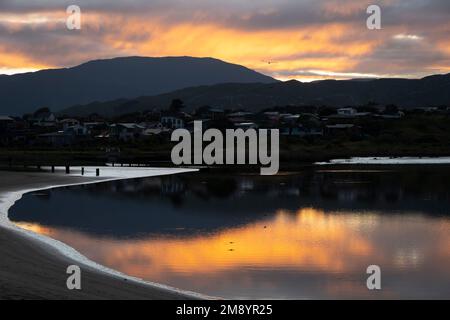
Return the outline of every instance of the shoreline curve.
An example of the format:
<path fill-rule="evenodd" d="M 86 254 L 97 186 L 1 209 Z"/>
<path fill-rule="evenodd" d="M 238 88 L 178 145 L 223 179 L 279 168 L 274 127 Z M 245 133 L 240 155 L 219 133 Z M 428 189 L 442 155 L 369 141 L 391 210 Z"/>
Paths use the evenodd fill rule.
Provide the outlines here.
<path fill-rule="evenodd" d="M 104 167 L 101 169 L 111 173 L 121 173 L 111 176 L 107 176 L 79 182 L 50 185 L 14 191 L 4 191 L 2 195 L 0 205 L 0 227 L 4 228 L 13 232 L 18 236 L 33 242 L 48 253 L 55 252 L 65 258 L 70 259 L 81 264 L 82 267 L 86 267 L 97 273 L 109 275 L 120 280 L 125 280 L 135 284 L 142 285 L 150 289 L 158 289 L 173 293 L 182 295 L 189 299 L 207 299 L 205 300 L 221 299 L 217 297 L 213 297 L 190 291 L 180 289 L 166 285 L 149 281 L 123 273 L 119 271 L 102 265 L 88 258 L 72 247 L 56 239 L 21 228 L 13 223 L 9 218 L 9 211 L 24 195 L 29 193 L 66 187 L 84 185 L 123 180 L 145 178 L 199 171 L 196 169 L 152 168 L 126 168 Z M 85 167 L 86 171 L 84 177 L 89 178 L 89 174 L 94 172 L 96 168 L 90 167 Z M 71 174 L 67 176 L 83 177 L 82 175 Z"/>

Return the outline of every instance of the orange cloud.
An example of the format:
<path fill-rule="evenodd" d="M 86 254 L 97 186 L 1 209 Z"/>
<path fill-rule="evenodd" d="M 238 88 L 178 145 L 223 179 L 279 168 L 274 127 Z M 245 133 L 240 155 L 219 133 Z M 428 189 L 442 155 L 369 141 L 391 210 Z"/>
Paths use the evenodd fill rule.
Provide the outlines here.
<path fill-rule="evenodd" d="M 441 23 L 432 23 L 422 17 L 420 24 L 412 26 L 408 20 L 391 21 L 380 31 L 368 31 L 365 25 L 366 9 L 369 1 L 350 0 L 342 1 L 332 0 L 313 4 L 292 2 L 276 5 L 265 2 L 259 6 L 251 4 L 238 8 L 231 4 L 219 3 L 223 11 L 212 11 L 208 4 L 198 3 L 198 7 L 185 5 L 177 2 L 165 4 L 151 4 L 140 12 L 133 8 L 125 13 L 112 5 L 110 11 L 102 11 L 101 7 L 94 5 L 92 9 L 82 10 L 82 31 L 74 33 L 64 29 L 65 11 L 52 8 L 38 12 L 0 14 L 0 24 L 8 33 L 8 37 L 20 44 L 19 55 L 35 62 L 32 68 L 37 69 L 43 66 L 66 67 L 95 59 L 129 55 L 154 56 L 181 56 L 212 57 L 239 64 L 282 79 L 297 78 L 301 80 L 320 78 L 332 78 L 341 73 L 340 78 L 357 73 L 370 75 L 405 76 L 421 75 L 432 70 L 446 72 L 450 54 L 445 35 L 448 27 Z M 429 49 L 399 48 L 392 41 L 394 36 L 400 34 L 418 34 Z M 0 68 L 28 68 L 30 63 L 22 64 L 19 58 L 7 57 L 0 61 Z M 379 3 L 384 9 L 389 8 L 392 16 L 394 11 L 400 16 L 409 12 L 406 7 L 400 13 L 397 0 L 386 0 Z M 44 39 L 33 47 L 32 36 Z M 414 16 L 418 9 L 412 5 L 410 15 Z M 318 70 L 319 74 L 308 75 L 310 70 Z M 401 56 L 406 58 L 405 63 L 398 63 Z M 409 53 L 417 53 L 408 61 Z M 425 10 L 438 10 L 431 6 Z"/>
<path fill-rule="evenodd" d="M 155 56 L 184 55 L 201 57 L 210 56 L 275 75 L 280 72 L 314 69 L 320 69 L 337 71 L 344 71 L 355 66 L 356 58 L 371 52 L 379 39 L 363 41 L 359 40 L 348 41 L 342 46 L 342 39 L 351 33 L 352 25 L 336 24 L 317 27 L 308 27 L 297 29 L 244 31 L 213 24 L 196 24 L 188 23 L 166 26 L 157 21 L 150 22 L 138 20 L 125 24 L 119 34 L 107 35 L 104 40 L 111 46 L 119 50 L 141 55 Z M 138 33 L 149 36 L 143 41 L 132 41 L 129 36 Z"/>
<path fill-rule="evenodd" d="M 26 55 L 20 52 L 11 52 L 7 51 L 0 47 L 0 73 L 9 74 L 34 71 L 51 67 L 47 65 L 34 60 Z"/>

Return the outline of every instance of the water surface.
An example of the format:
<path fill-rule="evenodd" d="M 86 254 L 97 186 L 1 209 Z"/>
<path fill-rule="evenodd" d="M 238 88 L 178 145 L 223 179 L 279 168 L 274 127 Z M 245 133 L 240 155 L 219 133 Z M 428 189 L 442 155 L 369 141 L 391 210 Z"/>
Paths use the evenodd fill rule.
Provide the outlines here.
<path fill-rule="evenodd" d="M 320 298 L 450 298 L 450 168 L 445 166 L 397 167 L 388 166 L 381 169 L 367 168 L 330 170 L 323 168 L 295 174 L 270 177 L 195 173 L 63 188 L 28 195 L 11 209 L 10 216 L 18 225 L 67 243 L 91 259 L 109 267 L 144 279 L 210 295 L 228 298 L 289 299 Z M 382 268 L 382 291 L 369 291 L 366 286 L 366 268 L 374 263 Z"/>

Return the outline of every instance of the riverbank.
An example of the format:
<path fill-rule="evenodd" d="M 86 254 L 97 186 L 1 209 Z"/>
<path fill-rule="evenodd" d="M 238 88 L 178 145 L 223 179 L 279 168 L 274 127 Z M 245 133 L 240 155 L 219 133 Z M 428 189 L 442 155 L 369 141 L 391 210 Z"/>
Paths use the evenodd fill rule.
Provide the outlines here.
<path fill-rule="evenodd" d="M 7 210 L 25 193 L 62 186 L 102 182 L 112 180 L 153 176 L 185 172 L 190 170 L 177 169 L 111 168 L 101 168 L 101 177 L 95 177 L 95 168 L 86 168 L 85 176 L 81 176 L 79 168 L 72 168 L 72 175 L 65 175 L 60 171 L 53 174 L 49 172 L 14 172 L 0 171 L 0 299 L 158 299 L 192 299 L 201 297 L 193 293 L 183 292 L 162 285 L 147 283 L 107 269 L 88 260 L 72 249 L 57 241 L 20 229 L 11 223 L 7 217 Z M 71 291 L 67 289 L 66 284 L 67 277 L 66 270 L 68 266 L 74 264 L 79 265 L 82 270 L 82 290 Z"/>

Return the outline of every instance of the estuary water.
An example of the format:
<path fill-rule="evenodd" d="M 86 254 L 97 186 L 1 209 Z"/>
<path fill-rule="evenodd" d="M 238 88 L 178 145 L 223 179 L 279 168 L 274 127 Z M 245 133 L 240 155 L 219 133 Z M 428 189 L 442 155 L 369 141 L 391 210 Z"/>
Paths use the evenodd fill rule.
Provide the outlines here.
<path fill-rule="evenodd" d="M 450 166 L 434 165 L 430 166 L 378 166 L 318 167 L 300 172 L 269 177 L 201 172 L 61 188 L 28 194 L 9 211 L 10 219 L 22 227 L 51 237 L 70 245 L 92 260 L 109 267 L 139 278 L 209 295 L 237 299 L 350 299 L 450 298 Z M 368 290 L 366 268 L 377 264 L 381 269 L 381 290 Z"/>

